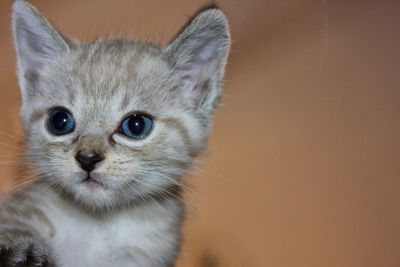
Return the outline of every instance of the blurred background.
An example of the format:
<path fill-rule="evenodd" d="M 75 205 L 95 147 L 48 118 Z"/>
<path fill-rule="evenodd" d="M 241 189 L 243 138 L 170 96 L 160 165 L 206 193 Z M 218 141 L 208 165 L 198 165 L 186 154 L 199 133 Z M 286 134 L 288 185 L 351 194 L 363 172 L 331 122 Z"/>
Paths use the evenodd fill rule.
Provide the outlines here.
<path fill-rule="evenodd" d="M 224 105 L 216 112 L 214 128 L 206 155 L 200 158 L 198 166 L 187 178 L 187 184 L 193 189 L 187 191 L 188 214 L 184 229 L 185 238 L 178 266 L 283 266 L 342 266 L 400 266 L 400 87 L 400 1 L 336 0 L 217 0 L 218 5 L 225 11 L 231 26 L 233 45 L 227 69 L 224 91 Z M 31 0 L 39 9 L 68 36 L 83 40 L 89 40 L 106 35 L 118 35 L 165 44 L 197 9 L 209 1 L 159 0 L 85 0 L 77 1 Z M 0 0 L 0 189 L 5 190 L 11 186 L 16 175 L 15 155 L 22 149 L 19 145 L 22 135 L 18 112 L 20 102 L 15 71 L 15 60 L 10 29 L 10 14 L 11 0 Z"/>

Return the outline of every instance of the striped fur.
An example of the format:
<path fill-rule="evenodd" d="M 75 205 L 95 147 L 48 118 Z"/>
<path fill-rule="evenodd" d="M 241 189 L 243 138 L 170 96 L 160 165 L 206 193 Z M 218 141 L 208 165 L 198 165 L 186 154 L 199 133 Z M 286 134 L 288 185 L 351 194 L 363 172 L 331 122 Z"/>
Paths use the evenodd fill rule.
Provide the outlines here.
<path fill-rule="evenodd" d="M 196 156 L 204 150 L 210 130 L 212 114 L 220 99 L 220 87 L 230 43 L 228 27 L 224 15 L 215 7 L 203 10 L 164 48 L 151 44 L 118 39 L 105 39 L 82 44 L 71 41 L 52 28 L 33 6 L 22 0 L 16 0 L 13 6 L 13 30 L 18 62 L 18 75 L 22 99 L 21 116 L 27 138 L 27 157 L 39 174 L 35 181 L 4 201 L 0 209 L 0 261 L 7 262 L 6 266 L 95 266 L 172 266 L 178 254 L 181 240 L 180 228 L 184 213 L 184 206 L 181 199 L 181 179 Z M 145 113 L 153 118 L 153 127 L 149 135 L 139 140 L 133 140 L 118 132 L 122 120 L 135 112 Z M 55 137 L 46 128 L 47 113 L 53 107 L 65 107 L 74 117 L 76 126 L 72 133 Z M 91 174 L 102 186 L 86 186 L 83 182 L 87 175 L 75 158 L 78 151 L 91 149 L 101 151 L 105 159 L 97 164 Z"/>

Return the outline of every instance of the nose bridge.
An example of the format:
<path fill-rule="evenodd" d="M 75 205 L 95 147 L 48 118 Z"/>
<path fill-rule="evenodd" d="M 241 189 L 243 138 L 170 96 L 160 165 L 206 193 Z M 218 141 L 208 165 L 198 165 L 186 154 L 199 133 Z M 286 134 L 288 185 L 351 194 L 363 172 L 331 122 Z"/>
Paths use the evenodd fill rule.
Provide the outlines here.
<path fill-rule="evenodd" d="M 90 152 L 94 152 L 98 154 L 104 154 L 106 150 L 106 139 L 104 136 L 86 135 L 79 137 L 79 138 L 76 145 L 76 152 L 82 151 L 83 152 L 89 153 Z"/>

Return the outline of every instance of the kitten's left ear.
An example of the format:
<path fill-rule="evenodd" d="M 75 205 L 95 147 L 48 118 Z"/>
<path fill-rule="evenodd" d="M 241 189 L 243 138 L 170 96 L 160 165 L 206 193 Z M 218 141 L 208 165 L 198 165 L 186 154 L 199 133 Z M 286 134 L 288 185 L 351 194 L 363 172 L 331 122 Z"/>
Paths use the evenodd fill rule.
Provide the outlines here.
<path fill-rule="evenodd" d="M 73 43 L 56 31 L 34 7 L 24 0 L 15 0 L 12 9 L 12 28 L 13 32 L 15 49 L 17 54 L 18 72 L 23 101 L 26 97 L 34 93 L 32 88 L 36 79 L 40 76 L 41 71 L 44 66 L 52 64 L 57 56 L 68 51 L 72 48 Z"/>
<path fill-rule="evenodd" d="M 173 67 L 183 84 L 184 93 L 190 100 L 192 105 L 196 108 L 206 109 L 207 111 L 211 111 L 220 103 L 221 87 L 221 83 L 230 46 L 230 37 L 228 23 L 223 13 L 215 6 L 211 6 L 198 13 L 165 49 L 164 52 L 168 61 Z"/>

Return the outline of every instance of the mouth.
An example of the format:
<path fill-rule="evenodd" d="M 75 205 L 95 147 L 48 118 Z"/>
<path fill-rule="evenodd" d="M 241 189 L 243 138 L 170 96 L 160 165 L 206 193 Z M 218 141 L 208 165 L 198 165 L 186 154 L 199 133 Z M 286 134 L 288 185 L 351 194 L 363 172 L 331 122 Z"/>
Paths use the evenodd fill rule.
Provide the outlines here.
<path fill-rule="evenodd" d="M 89 188 L 94 189 L 97 187 L 105 187 L 103 183 L 96 179 L 91 177 L 89 174 L 82 182 L 82 184 L 83 184 L 89 187 Z"/>

